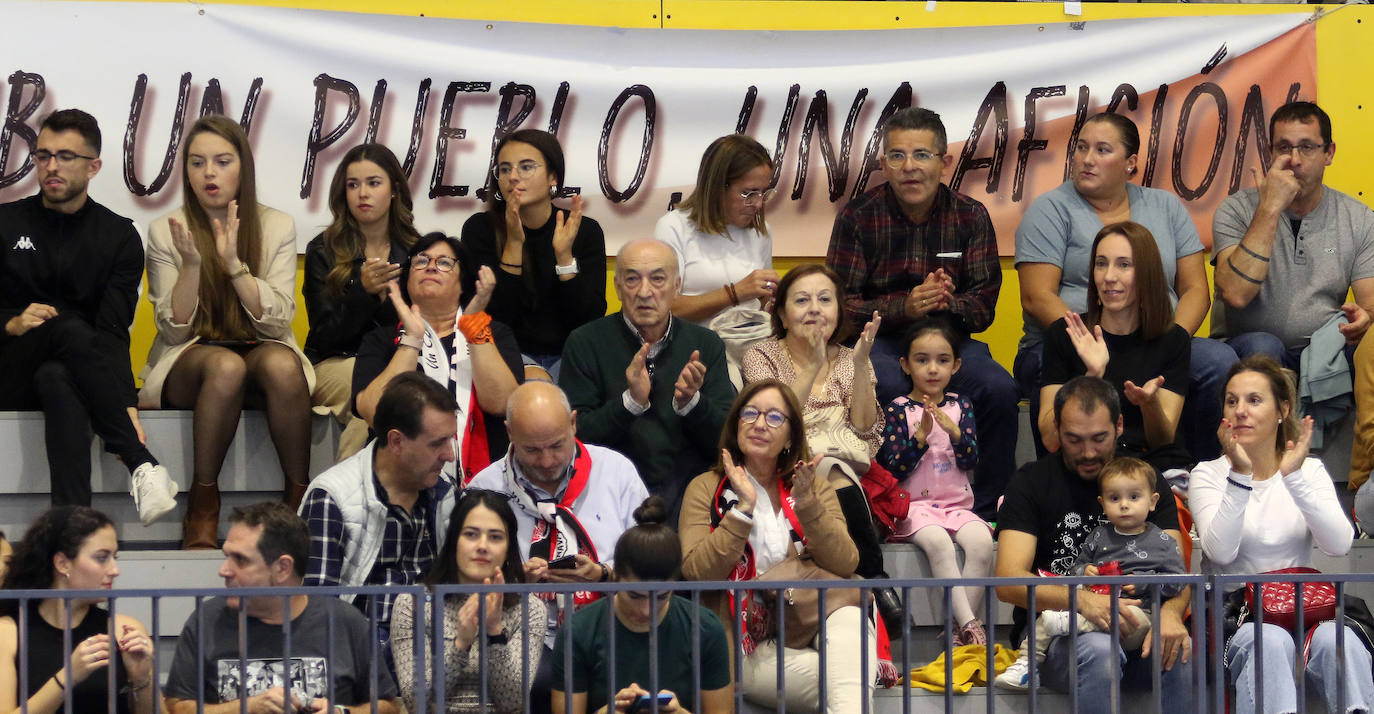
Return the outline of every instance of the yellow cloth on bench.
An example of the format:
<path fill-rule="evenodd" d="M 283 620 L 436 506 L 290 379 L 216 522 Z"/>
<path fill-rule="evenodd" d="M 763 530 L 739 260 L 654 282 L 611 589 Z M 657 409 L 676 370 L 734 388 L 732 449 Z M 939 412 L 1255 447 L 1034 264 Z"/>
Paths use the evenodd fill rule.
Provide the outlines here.
<path fill-rule="evenodd" d="M 958 693 L 966 693 L 974 686 L 987 686 L 988 682 L 1007 669 L 1017 659 L 1017 652 L 995 643 L 993 666 L 995 670 L 990 677 L 987 673 L 987 653 L 985 645 L 966 645 L 953 648 L 952 686 Z M 945 691 L 945 655 L 943 651 L 933 662 L 925 666 L 912 669 L 910 679 L 912 686 L 938 692 Z"/>

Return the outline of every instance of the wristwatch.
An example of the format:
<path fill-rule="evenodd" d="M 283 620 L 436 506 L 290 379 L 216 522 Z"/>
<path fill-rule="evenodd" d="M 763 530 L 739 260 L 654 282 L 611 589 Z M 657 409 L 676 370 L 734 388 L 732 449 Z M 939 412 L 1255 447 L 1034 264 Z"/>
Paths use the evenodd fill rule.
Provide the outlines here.
<path fill-rule="evenodd" d="M 570 265 L 565 266 L 555 265 L 555 274 L 561 276 L 564 275 L 576 275 L 579 271 L 579 267 L 575 257 Z"/>

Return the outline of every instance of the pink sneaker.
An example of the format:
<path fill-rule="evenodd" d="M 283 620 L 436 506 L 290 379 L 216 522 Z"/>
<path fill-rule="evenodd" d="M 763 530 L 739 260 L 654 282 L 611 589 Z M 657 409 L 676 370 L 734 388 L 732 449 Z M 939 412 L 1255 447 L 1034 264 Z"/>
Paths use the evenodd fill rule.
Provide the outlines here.
<path fill-rule="evenodd" d="M 962 645 L 986 645 L 987 641 L 986 634 L 981 622 L 975 618 L 964 625 L 959 632 L 958 639 Z"/>

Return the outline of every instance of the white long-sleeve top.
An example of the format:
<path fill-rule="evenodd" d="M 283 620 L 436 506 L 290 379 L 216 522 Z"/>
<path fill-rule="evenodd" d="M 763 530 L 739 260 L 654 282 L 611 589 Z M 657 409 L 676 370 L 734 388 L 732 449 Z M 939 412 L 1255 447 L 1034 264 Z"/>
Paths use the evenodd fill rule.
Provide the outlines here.
<path fill-rule="evenodd" d="M 1299 470 L 1287 476 L 1279 475 L 1260 481 L 1233 471 L 1227 458 L 1223 456 L 1214 460 L 1200 463 L 1192 470 L 1188 498 L 1204 553 L 1203 572 L 1217 574 L 1252 574 L 1285 568 L 1309 565 L 1313 543 L 1329 556 L 1341 556 L 1349 551 L 1354 535 L 1352 526 L 1343 512 L 1330 477 L 1321 461 L 1308 457 Z"/>

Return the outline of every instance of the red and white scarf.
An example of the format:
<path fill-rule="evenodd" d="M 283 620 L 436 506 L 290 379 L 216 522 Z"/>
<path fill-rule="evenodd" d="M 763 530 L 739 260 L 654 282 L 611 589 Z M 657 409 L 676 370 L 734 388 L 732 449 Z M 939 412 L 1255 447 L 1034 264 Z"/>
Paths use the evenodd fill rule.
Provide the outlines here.
<path fill-rule="evenodd" d="M 570 467 L 568 481 L 560 497 L 555 500 L 539 498 L 526 484 L 520 483 L 515 473 L 513 452 L 508 452 L 505 462 L 504 473 L 507 493 L 513 494 L 515 507 L 534 518 L 529 555 L 551 562 L 559 558 L 575 554 L 585 555 L 595 562 L 600 562 L 594 543 L 573 512 L 586 489 L 592 467 L 591 454 L 580 441 L 575 441 L 576 454 Z M 574 594 L 574 609 L 579 608 L 600 598 L 600 593 L 580 591 Z M 539 597 L 547 601 L 555 601 L 555 595 L 551 593 L 539 593 Z"/>

